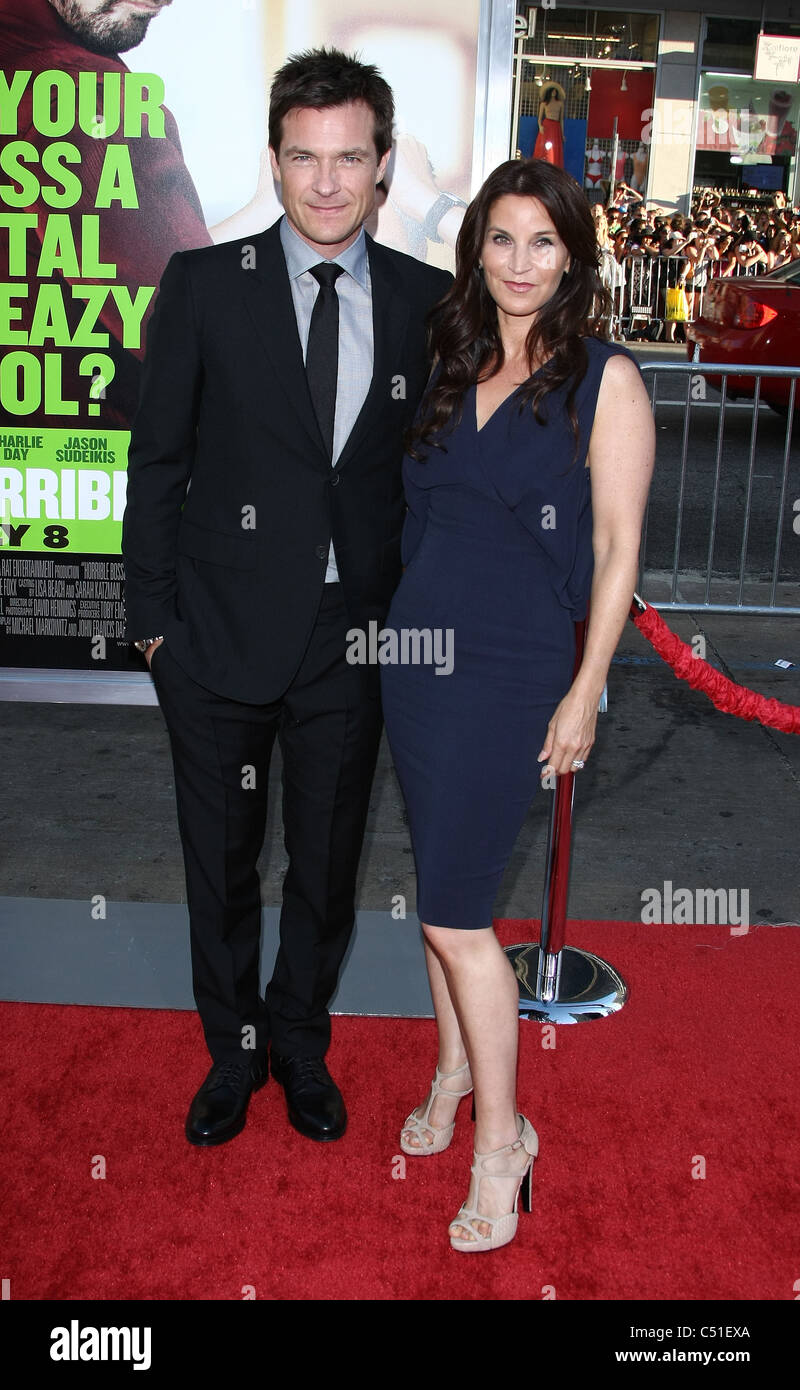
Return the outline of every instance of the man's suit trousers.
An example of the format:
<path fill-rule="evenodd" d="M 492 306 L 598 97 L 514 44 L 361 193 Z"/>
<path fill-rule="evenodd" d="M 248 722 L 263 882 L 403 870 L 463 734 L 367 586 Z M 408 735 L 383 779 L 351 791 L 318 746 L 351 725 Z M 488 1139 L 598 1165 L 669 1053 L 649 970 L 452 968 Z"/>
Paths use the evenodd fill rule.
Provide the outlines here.
<path fill-rule="evenodd" d="M 299 669 L 281 698 L 267 705 L 242 704 L 216 695 L 189 678 L 164 642 L 154 653 L 151 670 L 171 741 L 190 919 L 194 995 L 213 1061 L 265 1054 L 268 1043 L 283 1056 L 323 1056 L 330 1042 L 329 1003 L 353 928 L 355 884 L 382 724 L 377 683 L 367 683 L 364 671 L 345 660 L 348 620 L 340 584 L 325 584 L 316 621 Z M 265 836 L 269 761 L 276 734 L 283 757 L 283 821 L 289 865 L 284 882 L 278 955 L 264 1001 L 259 996 L 261 902 L 257 863 Z"/>

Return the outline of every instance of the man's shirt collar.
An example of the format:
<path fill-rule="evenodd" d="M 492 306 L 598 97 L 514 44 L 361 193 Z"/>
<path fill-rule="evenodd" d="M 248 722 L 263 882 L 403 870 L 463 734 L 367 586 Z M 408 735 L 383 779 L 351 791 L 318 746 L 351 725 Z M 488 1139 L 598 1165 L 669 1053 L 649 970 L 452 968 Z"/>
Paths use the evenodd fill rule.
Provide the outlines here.
<path fill-rule="evenodd" d="M 327 258 L 323 257 L 303 240 L 293 229 L 284 215 L 280 223 L 280 235 L 290 279 L 294 279 Z M 365 291 L 368 289 L 368 260 L 365 233 L 362 225 L 358 235 L 353 243 L 337 256 L 331 259 L 333 263 L 342 266 Z"/>

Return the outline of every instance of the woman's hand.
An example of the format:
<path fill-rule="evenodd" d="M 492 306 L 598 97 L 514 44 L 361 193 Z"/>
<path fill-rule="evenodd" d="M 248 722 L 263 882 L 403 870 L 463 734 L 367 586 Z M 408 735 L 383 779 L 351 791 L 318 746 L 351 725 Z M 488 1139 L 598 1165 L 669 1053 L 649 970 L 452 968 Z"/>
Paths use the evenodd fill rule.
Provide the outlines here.
<path fill-rule="evenodd" d="M 389 199 L 402 214 L 422 222 L 441 192 L 435 180 L 427 149 L 421 141 L 406 133 L 399 133 L 395 140 L 385 180 Z"/>
<path fill-rule="evenodd" d="M 150 644 L 145 651 L 144 655 L 149 669 L 150 667 L 154 653 L 165 639 L 160 637 Z"/>
<path fill-rule="evenodd" d="M 570 772 L 574 761 L 585 761 L 595 741 L 599 698 L 595 696 L 591 697 L 573 685 L 558 705 L 548 725 L 545 741 L 538 757 L 538 762 L 546 762 L 540 773 L 541 779 L 553 773 L 560 775 Z"/>
<path fill-rule="evenodd" d="M 253 197 L 245 206 L 208 229 L 214 243 L 237 239 L 241 236 L 252 236 L 272 224 L 284 211 L 277 192 L 267 148 L 263 147 L 260 154 L 257 184 Z"/>

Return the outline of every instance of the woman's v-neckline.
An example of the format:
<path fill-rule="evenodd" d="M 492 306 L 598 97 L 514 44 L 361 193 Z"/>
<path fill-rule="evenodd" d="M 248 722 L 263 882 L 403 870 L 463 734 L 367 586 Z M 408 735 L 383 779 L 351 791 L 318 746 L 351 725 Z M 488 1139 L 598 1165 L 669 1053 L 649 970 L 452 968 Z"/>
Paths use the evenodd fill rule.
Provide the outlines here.
<path fill-rule="evenodd" d="M 473 417 L 476 435 L 480 435 L 484 431 L 506 403 L 531 380 L 541 372 L 548 363 L 543 363 L 539 368 L 510 392 L 507 396 L 502 399 L 480 427 L 477 422 L 477 388 L 478 382 L 474 383 L 473 389 L 474 393 L 473 412 Z"/>

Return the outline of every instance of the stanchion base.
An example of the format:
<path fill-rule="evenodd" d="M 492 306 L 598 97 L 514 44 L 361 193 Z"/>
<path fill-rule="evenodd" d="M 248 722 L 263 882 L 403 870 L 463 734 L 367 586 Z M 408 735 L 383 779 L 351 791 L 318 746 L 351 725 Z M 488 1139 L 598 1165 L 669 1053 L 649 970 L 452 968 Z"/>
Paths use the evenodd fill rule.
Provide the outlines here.
<path fill-rule="evenodd" d="M 627 1000 L 628 992 L 626 984 L 610 964 L 590 952 L 567 946 L 562 947 L 558 996 L 548 1003 L 535 997 L 540 948 L 538 943 L 522 943 L 505 948 L 517 976 L 520 990 L 519 1016 L 546 1022 L 565 1024 L 602 1018 L 619 1011 Z"/>

